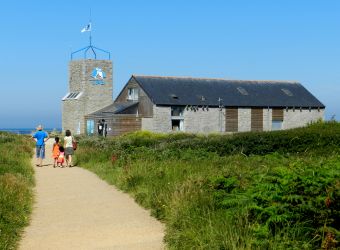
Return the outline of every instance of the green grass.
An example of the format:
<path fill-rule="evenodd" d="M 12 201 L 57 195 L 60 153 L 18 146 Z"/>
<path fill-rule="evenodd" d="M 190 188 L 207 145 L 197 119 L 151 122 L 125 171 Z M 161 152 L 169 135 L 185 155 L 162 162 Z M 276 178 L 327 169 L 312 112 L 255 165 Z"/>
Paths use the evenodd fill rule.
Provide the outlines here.
<path fill-rule="evenodd" d="M 32 188 L 34 187 L 33 169 L 31 165 L 32 149 L 32 142 L 28 137 L 0 132 L 0 249 L 16 249 L 19 240 L 24 227 L 28 225 L 30 212 L 32 208 L 33 196 Z"/>
<path fill-rule="evenodd" d="M 82 138 L 77 153 L 77 164 L 94 172 L 108 182 L 131 194 L 139 204 L 151 210 L 151 214 L 166 224 L 166 242 L 169 249 L 321 249 L 332 249 L 340 246 L 335 242 L 340 240 L 340 172 L 339 141 L 340 123 L 317 123 L 307 128 L 269 133 L 245 133 L 232 136 L 214 135 L 209 136 L 182 134 L 165 135 L 140 132 L 113 139 L 89 138 Z"/>

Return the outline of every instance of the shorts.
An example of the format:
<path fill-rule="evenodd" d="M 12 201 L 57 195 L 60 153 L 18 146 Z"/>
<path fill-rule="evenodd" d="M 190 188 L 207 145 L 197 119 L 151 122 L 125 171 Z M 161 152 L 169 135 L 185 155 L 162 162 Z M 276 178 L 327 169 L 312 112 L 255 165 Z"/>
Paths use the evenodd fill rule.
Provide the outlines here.
<path fill-rule="evenodd" d="M 39 158 L 44 159 L 45 157 L 45 145 L 41 145 L 43 146 L 36 146 L 36 157 Z"/>
<path fill-rule="evenodd" d="M 74 153 L 74 149 L 71 147 L 66 147 L 65 150 L 65 154 L 66 156 L 71 155 L 75 154 Z"/>

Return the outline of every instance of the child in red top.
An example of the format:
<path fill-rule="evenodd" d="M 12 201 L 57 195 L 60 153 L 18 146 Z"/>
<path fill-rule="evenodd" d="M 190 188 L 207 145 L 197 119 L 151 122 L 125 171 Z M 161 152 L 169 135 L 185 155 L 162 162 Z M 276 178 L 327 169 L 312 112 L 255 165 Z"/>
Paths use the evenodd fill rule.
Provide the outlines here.
<path fill-rule="evenodd" d="M 60 152 L 57 160 L 57 166 L 63 167 L 63 164 L 65 160 L 65 154 L 64 150 L 65 151 L 63 146 L 60 146 L 59 149 Z"/>
<path fill-rule="evenodd" d="M 59 137 L 55 137 L 55 143 L 53 144 L 52 151 L 52 156 L 54 160 L 54 169 L 57 165 L 57 160 L 60 153 L 59 147 L 60 147 L 59 141 Z"/>

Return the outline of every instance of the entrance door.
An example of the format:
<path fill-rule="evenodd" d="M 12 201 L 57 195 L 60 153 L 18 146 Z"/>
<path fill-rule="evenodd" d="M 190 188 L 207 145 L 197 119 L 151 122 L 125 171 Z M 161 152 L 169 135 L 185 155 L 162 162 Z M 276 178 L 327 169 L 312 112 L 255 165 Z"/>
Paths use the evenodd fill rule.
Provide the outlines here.
<path fill-rule="evenodd" d="M 93 135 L 94 133 L 94 120 L 87 120 L 86 128 L 87 134 L 88 135 Z"/>

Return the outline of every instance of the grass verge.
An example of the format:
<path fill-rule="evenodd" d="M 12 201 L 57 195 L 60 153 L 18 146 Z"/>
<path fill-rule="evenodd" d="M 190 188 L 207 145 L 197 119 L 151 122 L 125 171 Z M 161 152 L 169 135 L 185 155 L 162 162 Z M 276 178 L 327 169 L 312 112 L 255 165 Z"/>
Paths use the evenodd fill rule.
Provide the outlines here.
<path fill-rule="evenodd" d="M 28 225 L 29 219 L 29 215 L 31 212 L 33 200 L 33 194 L 32 189 L 34 185 L 34 180 L 33 176 L 34 172 L 31 164 L 32 148 L 32 143 L 27 137 L 1 132 L 0 133 L 0 249 L 16 249 L 22 232 L 23 228 Z"/>

